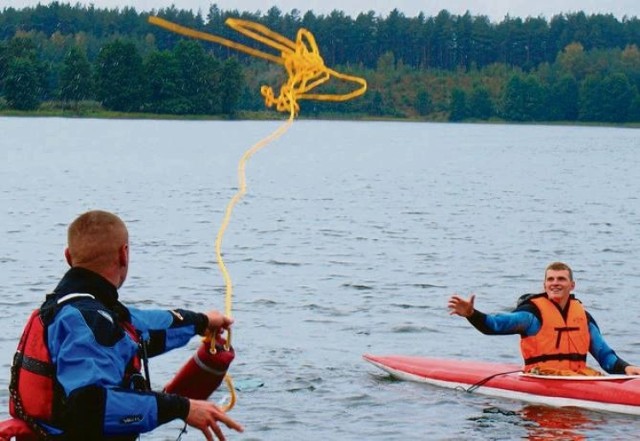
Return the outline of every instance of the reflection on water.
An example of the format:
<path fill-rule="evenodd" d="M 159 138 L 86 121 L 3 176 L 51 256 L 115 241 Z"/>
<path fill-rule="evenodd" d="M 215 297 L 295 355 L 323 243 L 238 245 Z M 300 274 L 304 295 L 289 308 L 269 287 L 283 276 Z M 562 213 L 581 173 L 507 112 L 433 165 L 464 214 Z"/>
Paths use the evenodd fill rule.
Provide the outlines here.
<path fill-rule="evenodd" d="M 606 423 L 601 415 L 597 413 L 575 408 L 568 407 L 564 408 L 557 408 L 541 405 L 527 405 L 520 411 L 520 415 L 524 421 L 530 421 L 536 424 L 527 425 L 529 441 L 551 440 L 582 441 L 586 439 L 584 431 L 593 429 L 598 426 Z"/>
<path fill-rule="evenodd" d="M 520 408 L 510 409 L 494 406 L 483 408 L 481 416 L 472 418 L 478 429 L 484 432 L 489 430 L 500 431 L 505 426 L 511 425 L 526 429 L 521 438 L 530 441 L 547 441 L 551 440 L 574 441 L 585 441 L 588 437 L 588 431 L 593 431 L 607 423 L 605 414 L 571 407 L 554 407 L 545 405 L 527 404 Z"/>

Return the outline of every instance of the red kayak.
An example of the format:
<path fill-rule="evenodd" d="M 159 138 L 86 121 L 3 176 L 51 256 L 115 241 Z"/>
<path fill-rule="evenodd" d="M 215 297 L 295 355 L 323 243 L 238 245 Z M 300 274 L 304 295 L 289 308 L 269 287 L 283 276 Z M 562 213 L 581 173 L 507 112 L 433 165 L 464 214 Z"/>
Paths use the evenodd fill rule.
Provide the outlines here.
<path fill-rule="evenodd" d="M 521 373 L 521 366 L 513 364 L 495 363 L 410 356 L 380 356 L 365 354 L 362 358 L 399 379 L 426 383 L 449 388 L 456 388 L 488 395 L 559 407 L 567 406 L 636 415 L 640 415 L 640 376 L 615 375 L 595 376 L 546 376 Z"/>

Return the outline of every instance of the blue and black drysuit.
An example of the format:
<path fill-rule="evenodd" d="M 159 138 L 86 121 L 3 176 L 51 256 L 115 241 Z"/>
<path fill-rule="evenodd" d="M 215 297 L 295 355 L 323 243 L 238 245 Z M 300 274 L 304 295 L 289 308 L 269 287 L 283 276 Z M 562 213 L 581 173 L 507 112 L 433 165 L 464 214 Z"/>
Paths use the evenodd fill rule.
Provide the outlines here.
<path fill-rule="evenodd" d="M 47 343 L 56 372 L 56 378 L 63 393 L 59 407 L 60 425 L 51 432 L 63 431 L 65 440 L 133 440 L 141 433 L 150 431 L 162 424 L 178 418 L 185 420 L 189 411 L 189 399 L 175 395 L 151 391 L 134 385 L 131 376 L 131 363 L 140 350 L 140 344 L 125 331 L 120 322 L 130 322 L 146 344 L 146 353 L 151 357 L 184 345 L 194 336 L 205 332 L 208 322 L 206 315 L 184 310 L 169 311 L 128 308 L 118 301 L 117 288 L 97 273 L 81 268 L 72 268 L 65 275 L 52 294 L 48 296 L 43 308 L 58 303 L 47 327 Z"/>
<path fill-rule="evenodd" d="M 476 310 L 467 319 L 475 328 L 484 334 L 491 335 L 503 335 L 518 334 L 524 337 L 536 335 L 541 328 L 542 320 L 540 312 L 536 306 L 528 300 L 533 296 L 537 296 L 539 294 L 528 294 L 520 297 L 517 307 L 510 313 L 486 314 Z M 606 372 L 613 374 L 624 374 L 626 367 L 631 365 L 620 358 L 604 339 L 596 322 L 590 314 L 586 312 L 590 337 L 589 352 Z"/>

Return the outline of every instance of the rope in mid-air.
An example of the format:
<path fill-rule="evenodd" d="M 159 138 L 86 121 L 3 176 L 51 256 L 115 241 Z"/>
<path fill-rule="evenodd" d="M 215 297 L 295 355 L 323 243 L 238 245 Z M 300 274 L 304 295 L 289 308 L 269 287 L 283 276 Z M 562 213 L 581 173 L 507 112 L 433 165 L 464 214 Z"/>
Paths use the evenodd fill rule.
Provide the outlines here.
<path fill-rule="evenodd" d="M 287 131 L 300 111 L 299 100 L 311 100 L 341 102 L 355 98 L 364 94 L 367 88 L 366 80 L 359 77 L 340 73 L 325 66 L 314 37 L 312 33 L 305 29 L 299 29 L 294 42 L 262 25 L 247 20 L 228 18 L 225 22 L 228 26 L 242 34 L 275 49 L 279 54 L 268 53 L 218 36 L 188 28 L 155 16 L 150 16 L 148 20 L 152 24 L 185 36 L 215 43 L 282 65 L 287 73 L 287 79 L 276 96 L 272 88 L 266 85 L 261 86 L 261 92 L 267 107 L 275 107 L 276 111 L 289 113 L 289 119 L 271 134 L 254 145 L 244 153 L 238 164 L 238 189 L 227 205 L 222 223 L 218 232 L 215 243 L 216 260 L 225 282 L 225 315 L 231 316 L 232 308 L 233 286 L 230 276 L 222 257 L 222 243 L 224 234 L 229 224 L 233 209 L 246 193 L 246 162 L 256 153 L 267 145 L 281 136 Z M 359 85 L 359 87 L 347 93 L 335 94 L 309 93 L 329 80 L 335 78 L 341 81 Z M 225 380 L 230 393 L 230 401 L 225 407 L 226 412 L 235 405 L 236 396 L 231 377 L 227 373 Z M 227 337 L 227 346 L 231 341 L 231 331 Z"/>

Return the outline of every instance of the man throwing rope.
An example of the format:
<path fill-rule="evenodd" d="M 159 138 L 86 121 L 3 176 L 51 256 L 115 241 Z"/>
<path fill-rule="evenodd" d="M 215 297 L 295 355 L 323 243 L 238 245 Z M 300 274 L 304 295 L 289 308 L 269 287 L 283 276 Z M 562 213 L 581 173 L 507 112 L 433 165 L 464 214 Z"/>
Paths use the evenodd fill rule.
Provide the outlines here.
<path fill-rule="evenodd" d="M 200 313 L 179 309 L 173 311 L 143 310 L 126 306 L 120 302 L 118 290 L 126 280 L 129 264 L 128 231 L 123 221 L 116 215 L 103 211 L 89 211 L 78 217 L 68 228 L 68 246 L 64 256 L 71 267 L 39 309 L 33 313 L 26 327 L 14 359 L 10 389 L 13 432 L 0 423 L 0 438 L 31 432 L 29 440 L 49 439 L 51 435 L 63 435 L 65 440 L 135 440 L 138 436 L 174 419 L 182 419 L 190 426 L 200 429 L 208 441 L 225 440 L 219 422 L 240 433 L 244 428 L 213 403 L 151 390 L 146 365 L 146 358 L 183 346 L 195 335 L 218 336 L 232 325 L 233 320 L 215 311 Z M 222 353 L 221 370 L 226 371 L 233 357 Z"/>

